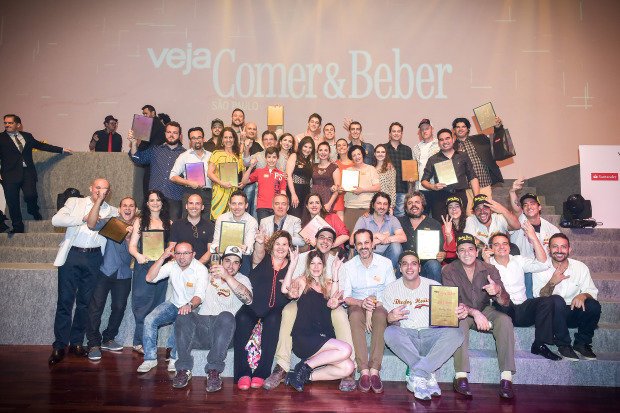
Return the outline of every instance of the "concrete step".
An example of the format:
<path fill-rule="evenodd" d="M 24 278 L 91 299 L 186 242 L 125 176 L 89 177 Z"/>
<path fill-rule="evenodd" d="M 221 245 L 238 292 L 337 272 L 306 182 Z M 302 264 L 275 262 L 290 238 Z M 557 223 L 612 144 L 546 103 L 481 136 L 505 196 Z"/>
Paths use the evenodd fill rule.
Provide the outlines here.
<path fill-rule="evenodd" d="M 598 256 L 594 256 L 570 257 L 576 259 L 582 262 L 587 265 L 591 273 L 609 273 L 620 272 L 620 256 L 603 255 Z M 575 245 L 579 242 L 574 242 Z"/>
<path fill-rule="evenodd" d="M 605 228 L 601 226 L 602 227 L 590 228 L 580 228 L 576 229 L 564 228 L 559 229 L 568 236 L 570 240 L 589 241 L 620 241 L 620 229 Z"/>
<path fill-rule="evenodd" d="M 11 263 L 53 263 L 58 251 L 58 246 L 46 247 L 15 247 L 3 245 L 0 248 L 0 262 Z"/>
<path fill-rule="evenodd" d="M 8 234 L 4 233 L 0 234 L 0 246 L 13 247 L 45 247 L 58 246 L 63 238 L 63 233 L 52 233 L 36 232 L 38 233 Z"/>
<path fill-rule="evenodd" d="M 29 220 L 24 220 L 25 228 L 25 233 L 40 232 L 45 232 L 52 233 L 50 232 L 59 233 L 64 233 L 66 228 L 58 228 L 54 227 L 51 223 L 51 219 L 48 219 L 39 221 Z"/>
<path fill-rule="evenodd" d="M 594 282 L 599 291 L 598 296 L 599 299 L 616 299 L 620 298 L 620 273 L 596 273 L 591 275 Z"/>
<path fill-rule="evenodd" d="M 579 257 L 594 256 L 608 256 L 613 257 L 620 256 L 620 242 L 617 240 L 582 240 L 577 238 L 575 242 L 571 243 L 571 257 L 580 260 L 582 259 Z"/>
<path fill-rule="evenodd" d="M 620 298 L 600 298 L 599 301 L 601 305 L 601 312 L 600 323 L 606 323 L 615 324 L 620 322 Z"/>

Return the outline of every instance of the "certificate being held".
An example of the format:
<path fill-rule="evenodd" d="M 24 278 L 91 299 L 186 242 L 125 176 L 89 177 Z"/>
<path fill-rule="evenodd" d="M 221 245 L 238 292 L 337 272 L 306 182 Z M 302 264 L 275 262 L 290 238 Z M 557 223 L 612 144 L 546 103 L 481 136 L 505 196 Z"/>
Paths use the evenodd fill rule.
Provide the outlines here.
<path fill-rule="evenodd" d="M 283 126 L 283 106 L 279 105 L 269 105 L 267 113 L 267 126 Z"/>
<path fill-rule="evenodd" d="M 408 181 L 412 178 L 414 182 L 419 180 L 418 164 L 416 160 L 401 160 L 402 170 L 402 181 Z"/>
<path fill-rule="evenodd" d="M 224 221 L 221 224 L 219 244 L 219 249 L 220 253 L 223 253 L 227 247 L 231 245 L 241 247 L 244 241 L 244 235 L 245 223 L 242 222 Z"/>
<path fill-rule="evenodd" d="M 239 186 L 238 177 L 238 164 L 234 162 L 219 163 L 219 179 L 224 182 L 228 183 L 235 187 Z"/>
<path fill-rule="evenodd" d="M 324 219 L 319 216 L 321 215 L 317 215 L 298 233 L 302 238 L 306 238 L 310 239 L 312 245 L 316 245 L 316 235 L 319 229 L 327 227 L 333 229 Z"/>
<path fill-rule="evenodd" d="M 164 252 L 164 231 L 143 231 L 141 235 L 142 239 L 142 253 L 147 257 L 149 261 L 157 261 Z"/>
<path fill-rule="evenodd" d="M 439 327 L 458 327 L 459 321 L 456 312 L 458 305 L 458 287 L 454 287 L 437 285 L 431 285 L 429 295 L 430 299 L 429 320 L 429 325 Z"/>
<path fill-rule="evenodd" d="M 188 163 L 185 165 L 186 173 L 186 179 L 190 181 L 198 182 L 203 188 L 206 184 L 204 165 L 201 161 L 196 163 Z"/>
<path fill-rule="evenodd" d="M 348 169 L 344 169 L 342 172 L 342 182 L 341 187 L 346 191 L 352 191 L 359 186 L 360 173 L 358 170 Z"/>
<path fill-rule="evenodd" d="M 434 166 L 438 181 L 438 183 L 442 183 L 446 185 L 456 184 L 458 181 L 454 167 L 451 159 L 445 161 L 439 162 L 434 164 Z"/>
<path fill-rule="evenodd" d="M 417 242 L 417 250 L 418 256 L 420 260 L 427 260 L 436 259 L 440 246 L 440 230 L 417 230 L 417 236 L 416 234 Z"/>
<path fill-rule="evenodd" d="M 495 123 L 496 114 L 493 107 L 492 102 L 487 103 L 473 109 L 474 114 L 482 131 L 494 127 Z"/>
<path fill-rule="evenodd" d="M 101 230 L 99 230 L 99 234 L 116 242 L 120 244 L 124 240 L 127 233 L 127 228 L 131 225 L 115 217 L 111 217 Z"/>
<path fill-rule="evenodd" d="M 142 141 L 149 141 L 154 118 L 146 117 L 141 115 L 135 114 L 133 119 L 132 126 L 132 130 L 135 138 Z"/>

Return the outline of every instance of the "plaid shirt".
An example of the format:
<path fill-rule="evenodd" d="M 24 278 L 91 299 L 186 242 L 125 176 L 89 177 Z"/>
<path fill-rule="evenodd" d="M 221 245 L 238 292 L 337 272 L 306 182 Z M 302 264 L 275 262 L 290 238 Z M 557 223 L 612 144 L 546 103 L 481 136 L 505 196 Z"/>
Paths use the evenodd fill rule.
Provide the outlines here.
<path fill-rule="evenodd" d="M 468 138 L 462 140 L 458 140 L 458 150 L 465 152 L 471 160 L 475 173 L 479 181 L 479 185 L 481 188 L 491 186 L 491 178 L 487 167 L 478 155 L 474 146 Z"/>
<path fill-rule="evenodd" d="M 396 193 L 408 193 L 408 182 L 402 181 L 402 160 L 412 160 L 413 158 L 412 151 L 410 147 L 399 142 L 399 144 L 395 150 L 393 146 L 389 141 L 384 145 L 386 146 L 388 155 L 393 164 L 396 171 Z"/>

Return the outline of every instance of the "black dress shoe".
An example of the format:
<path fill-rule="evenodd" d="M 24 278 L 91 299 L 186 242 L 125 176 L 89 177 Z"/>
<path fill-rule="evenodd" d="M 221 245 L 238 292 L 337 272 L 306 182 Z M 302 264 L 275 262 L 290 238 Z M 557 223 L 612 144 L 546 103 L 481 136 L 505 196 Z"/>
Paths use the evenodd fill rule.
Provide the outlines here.
<path fill-rule="evenodd" d="M 471 391 L 470 390 L 468 380 L 465 376 L 461 378 L 455 378 L 453 381 L 453 387 L 455 392 L 462 395 L 467 397 L 471 397 L 472 395 Z"/>
<path fill-rule="evenodd" d="M 540 355 L 550 360 L 556 361 L 561 360 L 561 357 L 554 353 L 544 344 L 539 345 L 535 343 L 533 343 L 531 349 L 531 353 L 533 354 Z"/>
<path fill-rule="evenodd" d="M 69 346 L 68 352 L 71 354 L 74 354 L 79 357 L 87 357 L 89 352 L 87 347 L 82 345 L 79 345 L 75 346 Z"/>
<path fill-rule="evenodd" d="M 499 395 L 503 398 L 510 399 L 514 398 L 514 392 L 512 386 L 512 382 L 509 380 L 505 380 L 503 378 L 500 382 Z"/>
<path fill-rule="evenodd" d="M 65 349 L 61 348 L 54 348 L 48 360 L 48 364 L 51 366 L 56 364 L 64 359 L 65 355 Z"/>
<path fill-rule="evenodd" d="M 43 220 L 43 219 L 42 215 L 38 212 L 34 214 L 32 214 L 34 220 L 39 221 Z"/>
<path fill-rule="evenodd" d="M 2 233 L 6 232 L 9 228 L 9 226 L 2 220 L 0 220 L 0 233 Z"/>

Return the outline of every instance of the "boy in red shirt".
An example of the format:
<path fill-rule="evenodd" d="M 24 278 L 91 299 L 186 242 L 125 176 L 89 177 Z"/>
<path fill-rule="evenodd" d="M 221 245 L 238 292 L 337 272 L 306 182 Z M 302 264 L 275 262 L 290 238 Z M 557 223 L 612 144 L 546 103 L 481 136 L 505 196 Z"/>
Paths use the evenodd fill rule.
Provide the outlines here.
<path fill-rule="evenodd" d="M 265 158 L 267 165 L 265 168 L 254 170 L 257 160 L 252 158 L 249 167 L 244 174 L 242 181 L 243 186 L 252 183 L 257 182 L 258 191 L 257 198 L 257 218 L 259 223 L 264 218 L 274 214 L 272 207 L 272 200 L 277 193 L 286 194 L 286 175 L 281 171 L 276 168 L 279 154 L 277 148 L 270 147 L 265 150 Z"/>

